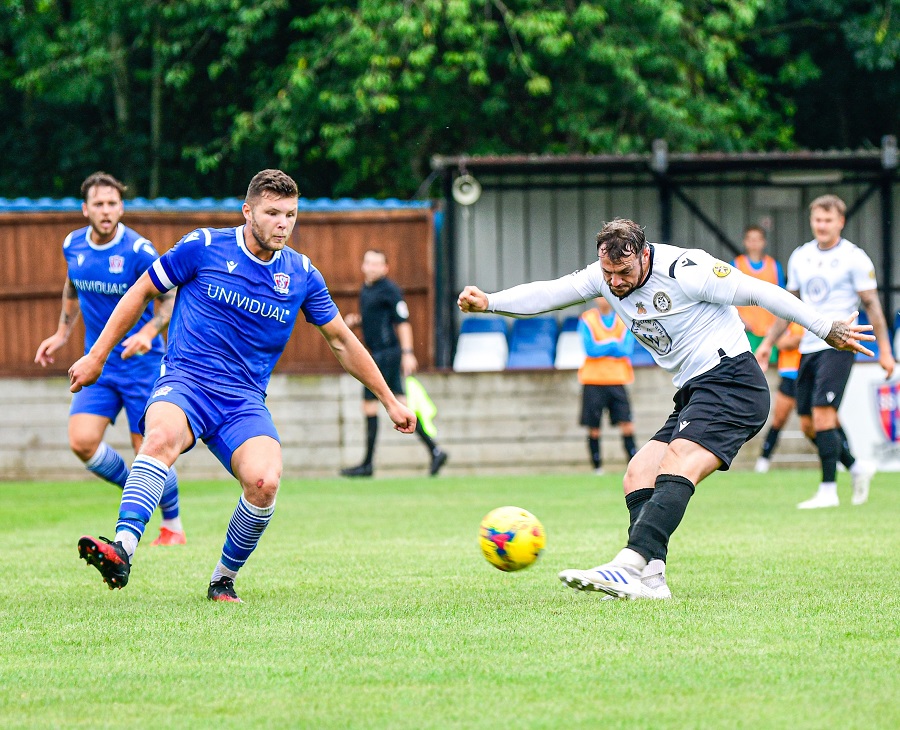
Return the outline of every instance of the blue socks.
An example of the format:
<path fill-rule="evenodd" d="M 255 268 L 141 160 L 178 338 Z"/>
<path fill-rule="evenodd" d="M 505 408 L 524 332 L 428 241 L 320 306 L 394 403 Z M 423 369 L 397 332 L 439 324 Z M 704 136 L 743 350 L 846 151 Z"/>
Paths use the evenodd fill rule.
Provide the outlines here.
<path fill-rule="evenodd" d="M 87 469 L 101 478 L 123 489 L 129 473 L 128 467 L 120 454 L 113 449 L 105 442 L 101 442 L 95 453 L 84 465 Z"/>
<path fill-rule="evenodd" d="M 146 525 L 161 499 L 170 470 L 164 463 L 152 457 L 139 454 L 134 461 L 123 491 L 116 531 L 116 540 L 121 540 L 128 554 L 132 554 L 145 529 Z"/>
<path fill-rule="evenodd" d="M 258 507 L 250 504 L 242 494 L 228 527 L 221 558 L 212 575 L 211 582 L 225 576 L 233 579 L 255 549 L 275 510 L 275 504 L 268 507 Z"/>
<path fill-rule="evenodd" d="M 173 520 L 179 517 L 179 497 L 177 473 L 174 466 L 169 469 L 159 506 L 161 510 L 163 520 Z"/>

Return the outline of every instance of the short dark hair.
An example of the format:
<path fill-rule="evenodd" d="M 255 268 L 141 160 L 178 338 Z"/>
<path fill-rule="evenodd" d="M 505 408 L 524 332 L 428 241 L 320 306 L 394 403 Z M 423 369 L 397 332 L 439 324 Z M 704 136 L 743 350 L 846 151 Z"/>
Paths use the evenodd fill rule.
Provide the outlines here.
<path fill-rule="evenodd" d="M 80 189 L 83 200 L 87 202 L 88 195 L 92 187 L 111 187 L 117 190 L 122 198 L 127 190 L 127 186 L 113 176 L 103 171 L 97 171 L 88 176 L 82 184 Z"/>
<path fill-rule="evenodd" d="M 597 235 L 596 239 L 598 254 L 602 253 L 614 263 L 630 257 L 640 255 L 646 244 L 646 240 L 643 229 L 636 222 L 626 219 L 617 218 L 612 221 L 606 223 Z"/>
<path fill-rule="evenodd" d="M 266 169 L 259 172 L 254 176 L 249 184 L 245 200 L 249 203 L 268 193 L 277 198 L 299 197 L 298 186 L 292 178 L 280 170 L 274 169 Z"/>
<path fill-rule="evenodd" d="M 767 235 L 765 230 L 759 225 L 753 224 L 746 227 L 743 234 L 745 237 L 749 232 L 755 231 L 762 235 L 763 239 L 767 239 Z"/>
<path fill-rule="evenodd" d="M 831 194 L 827 194 L 818 197 L 811 202 L 809 206 L 810 214 L 816 208 L 821 208 L 827 211 L 835 210 L 840 216 L 845 217 L 847 208 L 846 203 L 838 196 Z"/>
<path fill-rule="evenodd" d="M 368 253 L 373 253 L 380 256 L 384 259 L 385 263 L 387 263 L 388 259 L 386 252 L 384 250 L 373 248 L 368 248 L 364 253 L 364 255 Z"/>

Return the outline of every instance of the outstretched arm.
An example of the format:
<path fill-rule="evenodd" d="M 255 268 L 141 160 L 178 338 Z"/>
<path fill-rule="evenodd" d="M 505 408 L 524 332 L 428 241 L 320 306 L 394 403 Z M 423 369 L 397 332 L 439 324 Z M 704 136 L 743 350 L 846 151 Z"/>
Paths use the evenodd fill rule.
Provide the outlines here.
<path fill-rule="evenodd" d="M 738 305 L 750 304 L 763 307 L 784 321 L 774 323 L 764 341 L 773 341 L 782 334 L 787 327 L 787 321 L 797 322 L 815 334 L 836 349 L 872 354 L 862 343 L 868 341 L 872 341 L 876 338 L 868 333 L 872 326 L 852 324 L 856 317 L 856 313 L 846 320 L 829 322 L 818 314 L 814 309 L 783 289 L 767 282 L 747 276 L 741 274 L 731 302 L 723 302 Z M 761 347 L 756 351 L 759 358 Z"/>
<path fill-rule="evenodd" d="M 404 433 L 414 433 L 416 426 L 416 415 L 394 396 L 374 361 L 363 345 L 344 322 L 340 313 L 326 324 L 317 327 L 343 368 L 372 391 L 383 405 L 394 424 L 395 429 Z"/>
<path fill-rule="evenodd" d="M 96 382 L 110 353 L 140 318 L 149 303 L 161 294 L 146 272 L 145 272 L 120 300 L 99 336 L 88 353 L 73 364 L 69 371 L 71 392 L 76 392 Z"/>
<path fill-rule="evenodd" d="M 533 282 L 517 286 L 488 295 L 475 286 L 467 286 L 459 296 L 458 305 L 462 312 L 481 312 L 490 311 L 515 317 L 528 317 L 582 303 L 600 293 L 588 280 L 585 269 L 555 280 Z M 587 295 L 581 293 L 577 285 L 589 290 Z"/>

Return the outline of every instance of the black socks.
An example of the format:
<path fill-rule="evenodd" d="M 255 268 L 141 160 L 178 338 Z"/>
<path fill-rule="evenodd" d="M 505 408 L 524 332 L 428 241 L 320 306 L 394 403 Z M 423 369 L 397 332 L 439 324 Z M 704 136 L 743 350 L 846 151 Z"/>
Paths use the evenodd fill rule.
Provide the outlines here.
<path fill-rule="evenodd" d="M 652 491 L 652 495 L 644 503 L 636 519 L 633 520 L 629 533 L 628 547 L 638 553 L 647 560 L 658 559 L 665 561 L 669 539 L 681 522 L 688 503 L 695 490 L 694 484 L 683 476 L 667 474 L 657 476 L 654 490 L 638 490 L 627 496 L 630 497 L 644 491 Z M 626 504 L 632 509 L 626 497 Z"/>

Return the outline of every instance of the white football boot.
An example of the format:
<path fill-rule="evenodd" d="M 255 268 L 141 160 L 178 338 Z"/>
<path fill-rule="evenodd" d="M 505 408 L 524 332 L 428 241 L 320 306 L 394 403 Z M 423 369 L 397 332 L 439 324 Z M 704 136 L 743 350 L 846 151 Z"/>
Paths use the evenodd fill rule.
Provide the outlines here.
<path fill-rule="evenodd" d="M 641 599 L 666 599 L 672 596 L 666 584 L 664 573 L 656 569 L 652 575 L 647 576 L 647 584 L 643 580 L 641 572 L 630 566 L 611 564 L 605 564 L 589 570 L 568 569 L 559 573 L 559 579 L 569 587 L 579 590 L 600 592 L 609 597 L 634 600 Z M 660 561 L 651 561 L 655 564 Z"/>
<path fill-rule="evenodd" d="M 839 499 L 836 490 L 832 491 L 823 491 L 821 485 L 815 496 L 810 499 L 800 503 L 797 506 L 798 509 L 814 509 L 834 507 L 839 507 Z"/>
<path fill-rule="evenodd" d="M 757 473 L 767 473 L 770 468 L 770 460 L 764 457 L 760 456 L 756 461 L 754 471 Z"/>
<path fill-rule="evenodd" d="M 857 460 L 852 466 L 850 470 L 852 483 L 852 496 L 851 501 L 852 505 L 861 505 L 867 502 L 869 495 L 869 491 L 871 480 L 877 471 L 877 467 L 873 462 L 861 460 Z"/>

